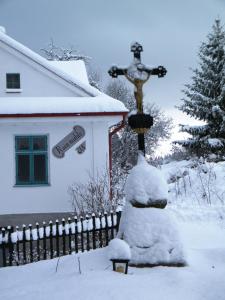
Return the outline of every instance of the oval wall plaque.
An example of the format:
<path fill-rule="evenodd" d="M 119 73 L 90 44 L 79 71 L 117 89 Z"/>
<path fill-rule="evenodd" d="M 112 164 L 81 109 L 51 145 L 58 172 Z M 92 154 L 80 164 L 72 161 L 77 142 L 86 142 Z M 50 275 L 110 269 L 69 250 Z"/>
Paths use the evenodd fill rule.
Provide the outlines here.
<path fill-rule="evenodd" d="M 52 151 L 53 155 L 57 157 L 58 158 L 63 158 L 65 154 L 66 150 L 67 151 L 74 145 L 82 139 L 85 135 L 85 131 L 83 127 L 76 125 L 78 126 L 74 126 L 72 132 L 71 132 L 66 136 L 58 143 L 53 147 Z"/>

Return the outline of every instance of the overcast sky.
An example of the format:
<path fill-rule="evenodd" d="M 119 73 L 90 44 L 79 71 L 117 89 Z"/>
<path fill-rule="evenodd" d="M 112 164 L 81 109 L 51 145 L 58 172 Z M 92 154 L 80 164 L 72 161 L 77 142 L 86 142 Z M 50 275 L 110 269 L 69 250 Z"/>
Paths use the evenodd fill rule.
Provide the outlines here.
<path fill-rule="evenodd" d="M 197 53 L 200 45 L 210 31 L 215 18 L 219 16 L 223 24 L 225 23 L 225 0 L 101 0 L 0 0 L 0 25 L 4 26 L 8 34 L 17 40 L 39 53 L 41 48 L 46 46 L 52 37 L 57 45 L 64 46 L 72 45 L 91 57 L 93 62 L 103 72 L 103 76 L 108 77 L 107 71 L 113 63 L 124 66 L 128 65 L 131 61 L 130 45 L 133 40 L 142 43 L 144 50 L 142 57 L 144 63 L 154 66 L 162 65 L 166 67 L 168 72 L 165 78 L 160 79 L 152 77 L 145 86 L 145 101 L 152 101 L 158 104 L 168 113 L 180 119 L 180 115 L 174 110 L 174 105 L 179 104 L 182 96 L 181 90 L 184 84 L 190 82 L 191 72 L 189 68 L 197 66 Z"/>

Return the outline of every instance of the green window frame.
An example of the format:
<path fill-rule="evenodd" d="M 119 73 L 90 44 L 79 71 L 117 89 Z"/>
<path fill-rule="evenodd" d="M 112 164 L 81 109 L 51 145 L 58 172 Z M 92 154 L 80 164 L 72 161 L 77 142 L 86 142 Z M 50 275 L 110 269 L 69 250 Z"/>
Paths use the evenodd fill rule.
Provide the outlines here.
<path fill-rule="evenodd" d="M 18 73 L 7 73 L 6 76 L 6 88 L 9 89 L 20 89 L 20 74 Z"/>
<path fill-rule="evenodd" d="M 44 185 L 48 184 L 48 150 L 47 135 L 35 135 L 33 136 L 15 136 L 15 149 L 16 171 L 16 185 L 22 186 L 27 185 L 31 186 L 34 185 Z"/>

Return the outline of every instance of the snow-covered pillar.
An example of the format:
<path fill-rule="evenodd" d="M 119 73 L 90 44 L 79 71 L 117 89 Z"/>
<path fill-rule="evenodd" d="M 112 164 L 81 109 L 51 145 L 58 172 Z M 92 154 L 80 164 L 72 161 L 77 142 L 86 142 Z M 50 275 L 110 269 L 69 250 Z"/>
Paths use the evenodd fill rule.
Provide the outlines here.
<path fill-rule="evenodd" d="M 122 215 L 117 238 L 123 239 L 130 246 L 131 252 L 131 257 L 130 264 L 138 266 L 155 266 L 159 265 L 176 266 L 181 266 L 185 265 L 185 260 L 182 245 L 180 241 L 178 232 L 174 223 L 164 207 L 166 207 L 168 195 L 168 186 L 161 173 L 158 169 L 148 164 L 143 156 L 139 155 L 138 163 L 131 171 L 128 177 L 126 185 L 126 204 Z"/>

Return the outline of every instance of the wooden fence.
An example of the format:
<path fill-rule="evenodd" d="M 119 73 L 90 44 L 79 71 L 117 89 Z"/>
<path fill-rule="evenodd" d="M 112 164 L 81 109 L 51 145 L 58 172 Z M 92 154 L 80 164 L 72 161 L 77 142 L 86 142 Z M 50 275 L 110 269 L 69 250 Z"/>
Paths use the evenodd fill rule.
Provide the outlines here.
<path fill-rule="evenodd" d="M 54 224 L 51 220 L 48 224 L 44 222 L 40 226 L 37 222 L 34 228 L 32 225 L 27 226 L 23 225 L 22 230 L 18 227 L 14 228 L 9 226 L 6 228 L 0 228 L 0 267 L 12 266 L 16 266 L 48 259 L 50 259 L 75 252 L 82 252 L 107 246 L 110 240 L 114 238 L 118 230 L 121 214 L 120 210 L 117 212 L 113 212 L 89 216 L 84 216 L 68 218 L 67 222 L 64 218 L 60 223 L 57 219 Z"/>

